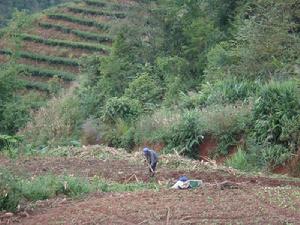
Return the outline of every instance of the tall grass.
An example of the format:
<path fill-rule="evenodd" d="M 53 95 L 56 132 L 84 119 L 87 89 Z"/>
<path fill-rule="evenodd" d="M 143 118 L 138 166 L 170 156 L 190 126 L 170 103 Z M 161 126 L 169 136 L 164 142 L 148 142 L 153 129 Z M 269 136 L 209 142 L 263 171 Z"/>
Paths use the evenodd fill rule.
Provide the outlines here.
<path fill-rule="evenodd" d="M 24 136 L 24 141 L 34 146 L 56 146 L 69 145 L 71 141 L 75 140 L 79 140 L 80 132 L 80 127 L 83 121 L 83 114 L 81 111 L 78 99 L 74 96 L 67 95 L 63 97 L 55 97 L 51 99 L 48 103 L 46 107 L 40 108 L 35 114 L 35 116 L 32 121 L 28 123 L 24 129 L 20 131 L 20 134 Z"/>
<path fill-rule="evenodd" d="M 82 42 L 73 42 L 65 40 L 49 39 L 45 39 L 39 36 L 31 35 L 27 34 L 23 34 L 22 33 L 21 38 L 26 41 L 30 41 L 47 45 L 54 46 L 60 46 L 74 48 L 83 49 L 93 51 L 100 51 L 105 53 L 109 53 L 110 52 L 110 48 L 107 46 L 102 45 L 98 44 L 94 44 Z"/>

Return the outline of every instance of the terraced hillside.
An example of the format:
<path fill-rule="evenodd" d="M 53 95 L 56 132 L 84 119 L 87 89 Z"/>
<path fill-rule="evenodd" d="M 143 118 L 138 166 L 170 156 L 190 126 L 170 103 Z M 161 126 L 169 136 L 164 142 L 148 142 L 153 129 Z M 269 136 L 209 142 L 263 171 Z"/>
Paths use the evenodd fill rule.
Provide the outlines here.
<path fill-rule="evenodd" d="M 76 78 L 80 73 L 80 57 L 87 56 L 94 54 L 109 55 L 113 38 L 110 34 L 111 27 L 126 17 L 128 11 L 133 4 L 132 2 L 121 0 L 108 1 L 92 0 L 84 0 L 59 6 L 42 14 L 33 22 L 32 26 L 20 34 L 21 40 L 21 49 L 18 53 L 18 69 L 25 83 L 25 87 L 31 91 L 36 91 L 50 93 L 49 81 L 54 78 L 60 81 L 63 87 L 68 87 Z M 13 53 L 9 46 L 5 40 L 0 40 L 0 63 L 4 63 L 8 62 L 10 57 Z"/>

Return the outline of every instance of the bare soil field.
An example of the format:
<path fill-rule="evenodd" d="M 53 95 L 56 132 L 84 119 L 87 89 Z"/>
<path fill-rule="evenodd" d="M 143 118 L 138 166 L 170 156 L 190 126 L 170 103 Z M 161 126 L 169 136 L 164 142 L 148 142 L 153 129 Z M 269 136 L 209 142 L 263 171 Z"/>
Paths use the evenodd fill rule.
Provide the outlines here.
<path fill-rule="evenodd" d="M 20 158 L 13 161 L 1 155 L 0 165 L 9 169 L 17 174 L 29 177 L 51 173 L 58 175 L 65 174 L 86 177 L 100 176 L 107 180 L 121 183 L 141 181 L 154 181 L 161 184 L 170 184 L 181 175 L 185 175 L 192 179 L 200 179 L 204 180 L 204 186 L 198 189 L 182 190 L 171 190 L 164 185 L 159 190 L 118 193 L 95 193 L 79 199 L 67 199 L 63 197 L 36 202 L 32 208 L 25 212 L 20 212 L 8 217 L 0 213 L 0 224 L 30 224 L 34 225 L 55 224 L 163 224 L 171 225 L 182 224 L 300 224 L 300 181 L 296 179 L 238 175 L 216 169 L 198 168 L 194 170 L 172 169 L 163 164 L 159 166 L 155 179 L 150 179 L 145 165 L 139 160 L 134 162 L 125 158 L 113 158 L 77 157 L 71 156 L 65 157 L 51 156 L 43 157 L 39 156 Z M 234 184 L 233 186 L 220 186 L 221 181 L 228 181 Z M 134 173 L 136 179 L 130 179 Z"/>
<path fill-rule="evenodd" d="M 298 193 L 298 200 L 287 206 L 280 203 L 275 204 L 271 202 L 272 197 L 268 197 L 268 191 L 257 185 L 253 185 L 248 187 L 237 189 L 222 190 L 211 187 L 204 187 L 200 189 L 190 190 L 162 190 L 158 192 L 145 191 L 133 193 L 122 193 L 90 195 L 87 199 L 75 200 L 57 199 L 50 202 L 41 202 L 39 206 L 33 211 L 25 215 L 19 215 L 3 222 L 3 224 L 33 224 L 37 225 L 52 224 L 157 224 L 253 224 L 299 224 L 300 218 L 300 214 L 299 189 L 295 190 L 287 188 L 290 193 Z M 283 195 L 280 191 L 278 196 L 286 195 L 286 191 Z"/>
<path fill-rule="evenodd" d="M 4 166 L 15 172 L 16 174 L 24 176 L 35 176 L 47 174 L 63 175 L 63 174 L 80 176 L 83 177 L 90 177 L 99 176 L 111 181 L 122 182 L 120 183 L 127 181 L 134 173 L 138 180 L 146 182 L 149 181 L 148 171 L 146 166 L 141 163 L 133 163 L 127 160 L 113 159 L 106 159 L 104 160 L 92 158 L 82 159 L 75 157 L 44 157 L 22 158 L 16 161 L 12 161 L 2 157 L 0 160 L 0 165 Z M 207 171 L 204 167 L 203 170 L 191 171 L 179 170 L 163 167 L 158 169 L 155 180 L 163 182 L 172 181 L 183 175 L 187 176 L 194 179 L 201 179 L 209 183 L 213 183 L 226 181 L 250 183 L 251 184 L 271 187 L 278 186 L 284 186 L 288 185 L 300 187 L 300 181 L 285 179 L 274 178 L 255 176 L 237 176 L 224 171 Z"/>

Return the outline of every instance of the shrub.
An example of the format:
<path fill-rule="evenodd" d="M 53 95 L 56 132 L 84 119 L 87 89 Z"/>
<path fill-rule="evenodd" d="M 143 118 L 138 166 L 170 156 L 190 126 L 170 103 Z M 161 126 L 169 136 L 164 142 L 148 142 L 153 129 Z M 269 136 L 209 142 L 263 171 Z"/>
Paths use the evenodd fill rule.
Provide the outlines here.
<path fill-rule="evenodd" d="M 138 101 L 134 99 L 130 99 L 126 97 L 122 97 L 118 98 L 117 97 L 113 97 L 109 99 L 108 99 L 104 107 L 102 114 L 102 119 L 107 122 L 112 123 L 116 123 L 118 119 L 121 119 L 128 122 L 136 120 L 140 114 L 142 110 L 141 111 L 141 106 Z"/>
<path fill-rule="evenodd" d="M 135 143 L 142 143 L 148 141 L 161 142 L 166 144 L 166 151 L 178 150 L 182 153 L 194 158 L 198 158 L 199 150 L 199 145 L 202 141 L 203 137 L 208 136 L 212 136 L 218 140 L 219 145 L 215 155 L 219 154 L 226 155 L 230 146 L 237 144 L 245 132 L 249 121 L 250 107 L 247 105 L 231 105 L 225 106 L 217 105 L 198 110 L 186 110 L 182 112 L 178 111 L 170 111 L 165 109 L 161 109 L 155 112 L 151 115 L 146 115 L 140 118 L 136 124 Z"/>
<path fill-rule="evenodd" d="M 125 91 L 124 97 L 125 96 L 131 99 L 135 99 L 139 101 L 143 106 L 144 109 L 151 109 L 155 107 L 160 101 L 161 97 L 161 90 L 157 84 L 155 82 L 147 73 L 141 75 L 130 83 L 128 88 Z"/>
<path fill-rule="evenodd" d="M 284 165 L 291 159 L 292 155 L 290 150 L 281 145 L 270 145 L 260 144 L 255 141 L 255 139 L 248 137 L 245 142 L 244 149 L 239 149 L 237 153 L 234 154 L 231 158 L 227 159 L 226 164 L 240 170 L 247 171 L 257 171 L 262 169 L 269 170 L 279 165 Z"/>
<path fill-rule="evenodd" d="M 68 144 L 75 138 L 79 138 L 79 127 L 83 120 L 82 113 L 80 110 L 79 103 L 77 97 L 67 95 L 63 97 L 55 97 L 49 101 L 48 105 L 39 109 L 39 111 L 35 113 L 33 120 L 19 133 L 24 135 L 24 140 L 34 146 L 42 146 L 47 145 L 54 146 Z"/>
<path fill-rule="evenodd" d="M 262 87 L 259 96 L 255 102 L 253 109 L 253 116 L 252 120 L 253 124 L 253 132 L 258 141 L 262 143 L 267 142 L 275 144 L 283 144 L 287 147 L 289 143 L 294 142 L 298 143 L 297 137 L 293 136 L 298 132 L 294 130 L 299 126 L 299 112 L 300 114 L 299 90 L 296 84 L 292 81 L 286 81 L 281 83 L 277 82 L 271 82 Z M 294 126 L 290 123 L 296 122 L 296 127 L 292 128 Z M 294 137 L 294 140 L 290 140 L 286 137 Z M 291 132 L 289 132 L 289 128 L 291 125 Z"/>
<path fill-rule="evenodd" d="M 134 137 L 135 130 L 132 124 L 133 123 L 129 123 L 121 119 L 117 119 L 117 121 L 113 124 L 107 124 L 103 125 L 102 134 L 103 132 L 103 140 L 107 145 L 111 146 L 124 148 L 129 151 L 131 151 L 135 144 Z"/>
<path fill-rule="evenodd" d="M 166 147 L 170 149 L 174 148 L 178 148 L 182 151 L 181 152 L 193 158 L 198 158 L 198 150 L 197 152 L 198 147 L 202 140 L 203 136 L 203 131 L 201 125 L 201 121 L 199 115 L 197 111 L 188 111 L 184 113 L 183 114 L 181 120 L 177 123 L 172 125 L 168 135 L 167 140 L 168 146 Z"/>
<path fill-rule="evenodd" d="M 251 105 L 228 105 L 224 106 L 220 105 L 215 105 L 203 109 L 199 112 L 199 116 L 201 116 L 201 125 L 203 130 L 206 135 L 211 135 L 218 139 L 218 148 L 215 154 L 227 155 L 229 147 L 236 144 L 247 130 L 250 115 Z"/>
<path fill-rule="evenodd" d="M 17 184 L 17 179 L 8 171 L 0 168 L 0 211 L 4 210 L 11 211 L 15 211 L 21 199 L 21 194 L 20 189 Z"/>
<path fill-rule="evenodd" d="M 266 163 L 266 165 L 270 168 L 280 165 L 284 165 L 290 158 L 291 160 L 292 155 L 291 151 L 283 146 L 279 145 L 272 145 L 266 147 L 262 150 L 261 155 L 263 159 Z"/>
<path fill-rule="evenodd" d="M 223 81 L 218 81 L 213 84 L 206 83 L 208 84 L 203 85 L 201 92 L 202 95 L 205 100 L 204 104 L 206 105 L 219 104 L 232 104 L 238 101 L 247 101 L 249 97 L 254 96 L 258 88 L 258 84 L 256 83 L 245 80 L 238 80 L 235 78 L 230 78 L 232 79 L 221 80 Z"/>
<path fill-rule="evenodd" d="M 63 86 L 63 79 L 59 78 L 61 77 L 55 76 L 51 78 L 47 81 L 47 83 L 49 91 L 49 93 L 54 94 L 52 95 L 57 95 Z"/>
<path fill-rule="evenodd" d="M 251 81 L 243 80 L 239 80 L 235 78 L 230 78 L 232 79 L 220 80 L 213 83 L 208 83 L 210 82 L 205 83 L 201 86 L 201 90 L 197 93 L 181 94 L 180 99 L 179 106 L 182 108 L 197 108 L 217 104 L 223 104 L 221 105 L 229 104 L 233 104 L 240 101 L 245 103 L 249 102 L 250 97 L 256 96 L 255 95 L 260 86 L 258 84 Z"/>
<path fill-rule="evenodd" d="M 1 109 L 2 113 L 3 120 L 1 121 L 0 122 L 0 129 L 10 134 L 14 134 L 20 129 L 24 127 L 31 117 L 29 113 L 31 106 L 32 103 L 26 102 L 21 98 L 19 97 L 13 97 L 10 102 L 9 102 Z"/>
<path fill-rule="evenodd" d="M 166 108 L 160 108 L 153 112 L 153 113 L 145 115 L 142 115 L 136 123 L 135 141 L 136 143 L 140 143 L 156 141 L 160 141 L 164 142 L 165 133 L 171 128 L 172 124 L 176 123 L 180 120 L 182 116 L 179 112 L 175 110 L 171 111 L 170 109 Z"/>

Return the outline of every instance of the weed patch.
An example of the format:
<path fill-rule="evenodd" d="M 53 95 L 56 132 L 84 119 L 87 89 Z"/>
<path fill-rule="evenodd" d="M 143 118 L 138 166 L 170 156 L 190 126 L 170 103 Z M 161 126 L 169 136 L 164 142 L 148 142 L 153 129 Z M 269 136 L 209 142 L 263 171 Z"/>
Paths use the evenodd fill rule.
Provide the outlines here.
<path fill-rule="evenodd" d="M 0 169 L 0 210 L 16 211 L 21 200 L 34 201 L 52 198 L 58 195 L 63 194 L 70 197 L 78 197 L 93 192 L 129 192 L 148 189 L 159 189 L 159 185 L 152 183 L 132 183 L 128 184 L 114 183 L 109 183 L 97 177 L 90 180 L 84 178 L 69 176 L 59 176 L 49 175 L 34 177 L 31 179 L 26 179 L 15 176 L 5 169 Z"/>

